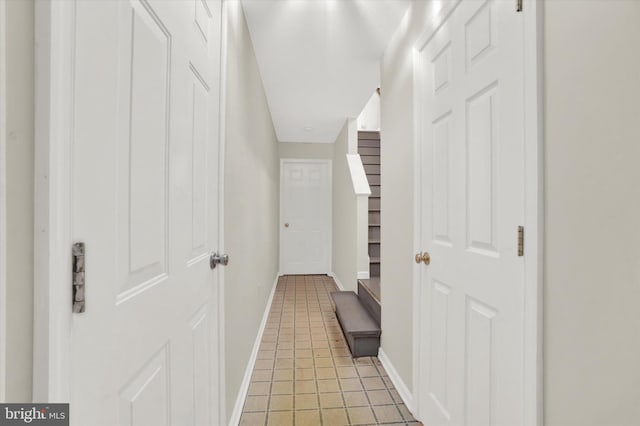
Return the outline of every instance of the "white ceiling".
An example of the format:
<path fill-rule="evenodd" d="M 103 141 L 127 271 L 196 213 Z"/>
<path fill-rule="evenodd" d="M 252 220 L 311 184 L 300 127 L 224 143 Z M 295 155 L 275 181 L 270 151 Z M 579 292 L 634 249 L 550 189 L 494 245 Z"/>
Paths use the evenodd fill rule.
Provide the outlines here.
<path fill-rule="evenodd" d="M 379 84 L 379 61 L 391 37 L 398 26 L 409 4 L 409 0 L 242 0 L 242 2 L 278 139 L 283 142 L 334 142 L 346 119 L 357 117 Z"/>

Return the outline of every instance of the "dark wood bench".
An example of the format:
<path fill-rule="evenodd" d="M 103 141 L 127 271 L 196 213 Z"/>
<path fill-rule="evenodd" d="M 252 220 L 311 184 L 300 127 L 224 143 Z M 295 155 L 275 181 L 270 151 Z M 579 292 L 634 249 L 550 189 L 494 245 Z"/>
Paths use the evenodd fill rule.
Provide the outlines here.
<path fill-rule="evenodd" d="M 336 315 L 343 331 L 353 357 L 373 356 L 377 356 L 380 343 L 380 339 L 381 331 L 380 327 L 361 303 L 356 293 L 349 291 L 344 291 L 340 292 L 332 292 L 331 296 L 334 302 Z"/>

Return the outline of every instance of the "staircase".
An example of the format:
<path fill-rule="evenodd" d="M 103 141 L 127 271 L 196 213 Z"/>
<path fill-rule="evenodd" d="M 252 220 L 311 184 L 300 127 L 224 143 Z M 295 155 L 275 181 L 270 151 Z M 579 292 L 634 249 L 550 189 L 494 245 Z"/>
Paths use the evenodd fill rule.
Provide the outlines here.
<path fill-rule="evenodd" d="M 368 251 L 370 259 L 370 279 L 361 279 L 358 283 L 358 293 L 362 301 L 369 309 L 377 323 L 380 324 L 381 318 L 380 266 L 381 242 L 380 238 L 381 232 L 381 208 L 380 143 L 380 131 L 359 131 L 358 136 L 358 152 L 361 158 L 372 194 L 369 198 L 368 215 L 369 220 L 368 241 Z"/>
<path fill-rule="evenodd" d="M 370 263 L 370 279 L 364 279 L 358 280 L 358 289 L 357 293 L 350 291 L 330 293 L 334 302 L 336 315 L 339 321 L 353 357 L 370 356 L 377 356 L 380 342 L 381 329 L 380 264 L 380 133 L 376 131 L 358 131 L 358 148 L 372 193 L 369 199 L 369 234 L 368 248 Z"/>
<path fill-rule="evenodd" d="M 370 261 L 370 277 L 380 277 L 380 174 L 380 133 L 376 131 L 360 131 L 358 134 L 358 152 L 361 157 L 362 161 L 372 194 L 369 198 L 369 241 L 368 246 Z"/>

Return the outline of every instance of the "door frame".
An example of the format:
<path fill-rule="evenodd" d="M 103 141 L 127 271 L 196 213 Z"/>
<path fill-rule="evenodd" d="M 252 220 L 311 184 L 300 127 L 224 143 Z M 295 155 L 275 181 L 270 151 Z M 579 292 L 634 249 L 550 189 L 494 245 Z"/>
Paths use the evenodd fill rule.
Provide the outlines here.
<path fill-rule="evenodd" d="M 71 167 L 72 146 L 71 133 L 73 106 L 72 100 L 73 86 L 73 47 L 75 43 L 75 4 L 71 2 L 51 2 L 37 1 L 35 5 L 35 38 L 37 47 L 35 57 L 35 150 L 34 243 L 34 326 L 33 401 L 69 402 L 71 369 L 70 361 L 71 293 L 71 212 Z"/>
<path fill-rule="evenodd" d="M 71 386 L 71 341 L 70 330 L 72 322 L 71 301 L 72 194 L 71 185 L 73 177 L 71 172 L 73 111 L 75 23 L 75 2 L 57 2 L 35 1 L 35 38 L 37 47 L 35 57 L 35 181 L 34 294 L 33 401 L 69 402 Z M 219 140 L 218 175 L 218 249 L 224 251 L 224 159 L 226 92 L 227 9 L 226 0 L 220 1 L 220 87 L 218 136 Z M 218 279 L 217 300 L 217 353 L 218 367 L 214 377 L 218 380 L 218 389 L 212 389 L 212 398 L 217 398 L 219 406 L 219 424 L 225 423 L 224 316 L 224 268 L 217 268 Z M 92 250 L 88 247 L 89 257 Z"/>
<path fill-rule="evenodd" d="M 524 263 L 524 399 L 523 414 L 525 421 L 524 426 L 541 426 L 543 422 L 543 271 L 544 230 L 543 115 L 543 71 L 542 40 L 543 4 L 535 0 L 524 0 L 523 16 L 524 121 L 525 190 L 524 201 L 525 252 Z M 414 263 L 413 270 L 413 402 L 415 414 L 420 417 L 420 392 L 422 387 L 420 370 L 422 323 L 420 303 L 422 295 L 422 268 Z M 422 126 L 417 117 L 421 117 L 421 102 L 418 95 L 413 97 L 414 131 L 414 237 L 413 246 L 416 253 L 422 250 L 421 227 L 422 200 L 420 159 L 421 153 Z M 443 23 L 463 0 L 459 0 L 445 5 L 425 27 L 413 46 L 413 81 L 414 93 L 421 93 L 422 86 L 420 53 Z"/>
<path fill-rule="evenodd" d="M 6 104 L 6 2 L 0 2 L 0 120 L 0 402 L 6 401 L 6 361 L 7 357 L 6 332 L 6 264 L 6 231 L 7 227 L 6 210 Z"/>
<path fill-rule="evenodd" d="M 283 214 L 283 187 L 284 165 L 287 163 L 308 163 L 327 164 L 329 176 L 329 189 L 328 224 L 329 228 L 328 257 L 327 274 L 332 274 L 333 234 L 333 172 L 331 159 L 312 159 L 290 158 L 280 158 L 280 183 L 279 194 L 280 198 L 279 205 L 280 214 L 279 215 L 279 275 L 284 274 L 283 261 L 283 234 L 284 230 L 282 225 L 284 221 Z"/>

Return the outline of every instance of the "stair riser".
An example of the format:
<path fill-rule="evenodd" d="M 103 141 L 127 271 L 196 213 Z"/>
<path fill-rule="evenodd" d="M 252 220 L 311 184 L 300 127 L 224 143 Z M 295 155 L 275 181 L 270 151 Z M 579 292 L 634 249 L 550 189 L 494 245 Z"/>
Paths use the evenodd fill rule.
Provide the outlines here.
<path fill-rule="evenodd" d="M 379 326 L 381 323 L 381 305 L 359 281 L 358 283 L 358 297 L 363 305 Z"/>
<path fill-rule="evenodd" d="M 369 243 L 368 245 L 369 247 L 368 248 L 369 256 L 379 258 L 380 256 L 380 243 Z"/>
<path fill-rule="evenodd" d="M 374 148 L 379 148 L 380 146 L 380 140 L 365 140 L 359 139 L 358 143 L 358 147 L 361 148 L 367 147 Z"/>
<path fill-rule="evenodd" d="M 380 223 L 381 213 L 380 211 L 369 211 L 368 214 L 368 219 L 370 224 L 378 224 Z"/>
<path fill-rule="evenodd" d="M 380 156 L 380 148 L 376 147 L 358 147 L 358 153 L 362 156 Z"/>
<path fill-rule="evenodd" d="M 366 172 L 367 176 L 372 175 L 379 175 L 380 173 L 381 168 L 379 164 L 364 164 L 365 174 Z"/>
<path fill-rule="evenodd" d="M 369 201 L 368 205 L 369 209 L 380 209 L 381 204 L 380 202 L 380 198 L 375 198 L 369 197 Z"/>
<path fill-rule="evenodd" d="M 379 263 L 377 264 L 370 264 L 370 276 L 373 277 L 380 277 L 380 265 Z"/>
<path fill-rule="evenodd" d="M 380 156 L 374 155 L 362 155 L 361 153 L 361 160 L 363 164 L 364 166 L 365 164 L 365 171 L 367 165 L 380 165 Z"/>
<path fill-rule="evenodd" d="M 380 185 L 381 183 L 380 175 L 368 175 L 367 178 L 370 186 L 373 185 Z"/>
<path fill-rule="evenodd" d="M 380 139 L 380 132 L 377 130 L 362 130 L 358 131 L 358 136 L 359 140 L 367 140 L 371 139 L 378 140 Z"/>
<path fill-rule="evenodd" d="M 380 337 L 360 337 L 347 334 L 346 336 L 347 342 L 350 348 L 353 358 L 363 357 L 378 356 L 378 351 L 380 344 Z"/>
<path fill-rule="evenodd" d="M 380 227 L 369 227 L 369 232 L 368 236 L 369 240 L 380 240 Z"/>

